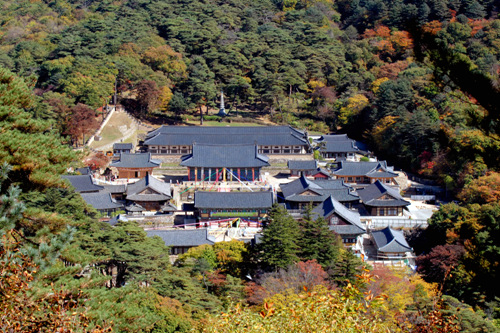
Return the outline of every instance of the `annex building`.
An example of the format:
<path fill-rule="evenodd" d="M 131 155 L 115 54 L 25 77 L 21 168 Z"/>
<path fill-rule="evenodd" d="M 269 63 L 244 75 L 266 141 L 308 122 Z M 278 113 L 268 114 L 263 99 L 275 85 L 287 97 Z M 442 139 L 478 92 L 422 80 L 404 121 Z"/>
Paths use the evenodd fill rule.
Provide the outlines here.
<path fill-rule="evenodd" d="M 288 126 L 260 126 L 238 127 L 215 127 L 181 126 L 163 126 L 155 130 L 149 132 L 144 143 L 150 153 L 156 155 L 183 155 L 192 153 L 194 143 L 212 144 L 216 145 L 237 144 L 243 145 L 252 144 L 256 144 L 258 148 L 258 153 L 269 155 L 300 155 L 310 153 L 310 145 L 307 139 L 307 133 Z"/>

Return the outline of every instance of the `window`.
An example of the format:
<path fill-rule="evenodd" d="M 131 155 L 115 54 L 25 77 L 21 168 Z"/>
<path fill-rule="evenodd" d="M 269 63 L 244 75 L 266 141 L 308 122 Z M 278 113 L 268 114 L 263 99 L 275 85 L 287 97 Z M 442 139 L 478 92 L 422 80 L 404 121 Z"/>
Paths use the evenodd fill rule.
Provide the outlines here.
<path fill-rule="evenodd" d="M 353 181 L 353 177 L 347 177 L 347 179 L 350 183 L 351 182 Z"/>
<path fill-rule="evenodd" d="M 289 149 L 285 149 L 283 152 L 283 153 L 288 154 L 292 153 L 291 152 L 291 150 Z"/>
<path fill-rule="evenodd" d="M 270 150 L 269 149 L 265 149 L 264 148 L 263 153 L 268 154 L 269 154 Z"/>
<path fill-rule="evenodd" d="M 273 150 L 273 154 L 279 154 L 280 152 L 280 150 Z"/>
<path fill-rule="evenodd" d="M 361 181 L 361 177 L 356 177 L 356 179 L 355 177 L 356 181 Z"/>
<path fill-rule="evenodd" d="M 149 150 L 152 154 L 156 154 L 157 152 L 157 150 L 155 149 L 151 149 Z"/>
<path fill-rule="evenodd" d="M 163 154 L 167 154 L 168 152 L 168 150 L 162 150 L 164 149 L 160 150 L 160 153 Z"/>
<path fill-rule="evenodd" d="M 339 218 L 336 216 L 332 216 L 330 219 L 330 225 L 335 225 L 339 224 Z"/>
<path fill-rule="evenodd" d="M 183 154 L 187 154 L 188 152 L 188 150 L 186 149 L 182 149 L 181 152 Z"/>
<path fill-rule="evenodd" d="M 178 152 L 178 150 L 176 149 L 172 149 L 171 152 L 171 154 L 177 154 Z"/>
<path fill-rule="evenodd" d="M 300 149 L 295 149 L 292 151 L 296 154 L 299 154 L 301 152 Z"/>

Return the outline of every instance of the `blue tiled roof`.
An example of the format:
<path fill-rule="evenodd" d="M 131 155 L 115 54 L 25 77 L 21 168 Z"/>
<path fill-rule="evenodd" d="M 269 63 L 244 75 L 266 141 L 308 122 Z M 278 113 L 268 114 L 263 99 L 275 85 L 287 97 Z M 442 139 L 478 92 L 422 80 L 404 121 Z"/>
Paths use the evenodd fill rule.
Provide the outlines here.
<path fill-rule="evenodd" d="M 129 150 L 133 149 L 133 144 L 131 143 L 117 143 L 113 144 L 113 149 L 116 150 Z"/>
<path fill-rule="evenodd" d="M 184 166 L 195 167 L 218 168 L 222 167 L 231 168 L 245 168 L 269 166 L 268 157 L 264 155 L 258 154 L 257 146 L 254 144 L 240 145 L 234 145 L 230 144 L 226 145 L 198 144 L 194 144 L 192 154 L 183 156 L 180 165 Z"/>
<path fill-rule="evenodd" d="M 316 160 L 289 160 L 288 163 L 288 168 L 291 170 L 315 170 L 319 167 Z"/>
<path fill-rule="evenodd" d="M 133 201 L 163 201 L 171 199 L 171 195 L 170 184 L 161 181 L 150 175 L 148 175 L 135 183 L 128 185 L 126 191 L 126 199 Z M 140 193 L 147 189 L 151 190 L 146 194 Z"/>
<path fill-rule="evenodd" d="M 61 177 L 64 179 L 67 179 L 75 189 L 76 192 L 97 192 L 103 189 L 104 189 L 104 187 L 99 185 L 95 185 L 93 182 L 92 177 L 91 175 L 66 175 Z"/>
<path fill-rule="evenodd" d="M 215 239 L 214 239 L 208 235 L 208 229 L 190 229 L 186 230 L 180 229 L 182 230 L 150 230 L 146 231 L 147 236 L 151 237 L 158 236 L 164 241 L 166 246 L 177 246 L 190 247 L 199 246 L 204 244 L 208 244 L 212 245 L 215 243 Z"/>
<path fill-rule="evenodd" d="M 194 143 L 221 144 L 252 144 L 256 142 L 259 146 L 266 145 L 287 145 L 291 146 L 296 145 L 309 145 L 304 133 L 298 130 L 288 126 L 273 126 L 231 127 L 209 127 L 187 126 L 163 126 L 147 134 L 148 135 L 144 145 L 157 145 L 161 146 L 176 145 L 191 145 Z"/>
<path fill-rule="evenodd" d="M 409 201 L 404 200 L 396 189 L 391 188 L 377 180 L 375 183 L 371 184 L 366 187 L 362 189 L 358 189 L 357 192 L 359 196 L 365 205 L 369 206 L 380 207 L 398 207 L 411 205 Z M 394 199 L 377 200 L 385 195 L 388 195 Z"/>
<path fill-rule="evenodd" d="M 143 168 L 156 167 L 160 166 L 161 162 L 152 159 L 150 153 L 140 153 L 136 154 L 124 153 L 120 153 L 119 160 L 115 162 L 110 164 L 111 167 L 122 168 Z"/>
<path fill-rule="evenodd" d="M 324 201 L 312 210 L 313 217 L 316 216 L 325 218 L 330 216 L 333 214 L 337 215 L 347 222 L 359 229 L 363 232 L 367 229 L 361 224 L 360 217 L 359 213 L 354 211 L 350 210 L 341 203 L 330 196 Z"/>
<path fill-rule="evenodd" d="M 286 184 L 281 184 L 281 189 L 285 200 L 296 202 L 321 202 L 330 196 L 332 196 L 337 200 L 343 202 L 354 201 L 359 200 L 359 197 L 352 192 L 350 187 L 341 180 L 309 180 L 303 174 L 300 178 Z M 317 196 L 311 195 L 299 195 L 302 193 L 309 190 L 317 194 Z"/>
<path fill-rule="evenodd" d="M 332 172 L 336 175 L 343 176 L 358 176 L 379 177 L 383 177 L 388 178 L 397 177 L 396 173 L 392 172 L 391 168 L 388 167 L 386 161 L 370 162 L 355 162 L 341 161 L 338 169 Z"/>
<path fill-rule="evenodd" d="M 86 203 L 92 206 L 97 210 L 101 210 L 116 209 L 121 208 L 124 206 L 118 203 L 113 200 L 110 193 L 80 193 L 82 197 Z"/>
<path fill-rule="evenodd" d="M 202 209 L 208 208 L 217 209 L 232 209 L 271 208 L 273 201 L 273 192 L 261 192 L 195 192 L 195 197 L 194 202 L 195 208 Z"/>
<path fill-rule="evenodd" d="M 385 252 L 401 253 L 410 251 L 412 250 L 405 238 L 402 232 L 393 229 L 389 227 L 376 231 L 372 231 L 372 236 L 375 242 L 378 251 Z"/>

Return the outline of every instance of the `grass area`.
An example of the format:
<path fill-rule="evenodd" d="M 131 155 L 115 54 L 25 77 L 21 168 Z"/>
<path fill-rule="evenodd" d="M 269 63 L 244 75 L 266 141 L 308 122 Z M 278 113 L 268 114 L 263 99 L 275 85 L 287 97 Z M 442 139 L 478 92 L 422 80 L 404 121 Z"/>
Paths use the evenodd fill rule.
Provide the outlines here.
<path fill-rule="evenodd" d="M 105 128 L 108 126 L 106 126 L 101 133 L 101 138 L 103 138 L 99 141 L 94 141 L 91 145 L 92 148 L 98 148 L 104 146 L 113 142 L 120 139 L 122 135 L 121 131 L 116 127 Z"/>
<path fill-rule="evenodd" d="M 99 149 L 98 148 L 112 143 L 121 139 L 123 134 L 120 130 L 120 126 L 126 126 L 127 129 L 131 128 L 133 123 L 131 119 L 124 113 L 120 112 L 115 112 L 111 117 L 106 125 L 102 130 L 100 134 L 102 139 L 99 141 L 94 141 L 90 147 Z M 123 142 L 135 142 L 136 133 Z"/>

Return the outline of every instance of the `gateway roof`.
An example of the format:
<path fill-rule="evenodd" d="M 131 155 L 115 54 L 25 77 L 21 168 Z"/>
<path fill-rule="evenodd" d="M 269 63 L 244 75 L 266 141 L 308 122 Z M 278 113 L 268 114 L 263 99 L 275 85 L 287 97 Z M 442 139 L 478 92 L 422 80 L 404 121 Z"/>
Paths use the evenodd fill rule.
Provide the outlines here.
<path fill-rule="evenodd" d="M 217 209 L 239 209 L 262 208 L 270 208 L 273 204 L 273 192 L 263 192 L 195 192 L 194 207 L 200 209 L 204 209 L 208 208 Z"/>

